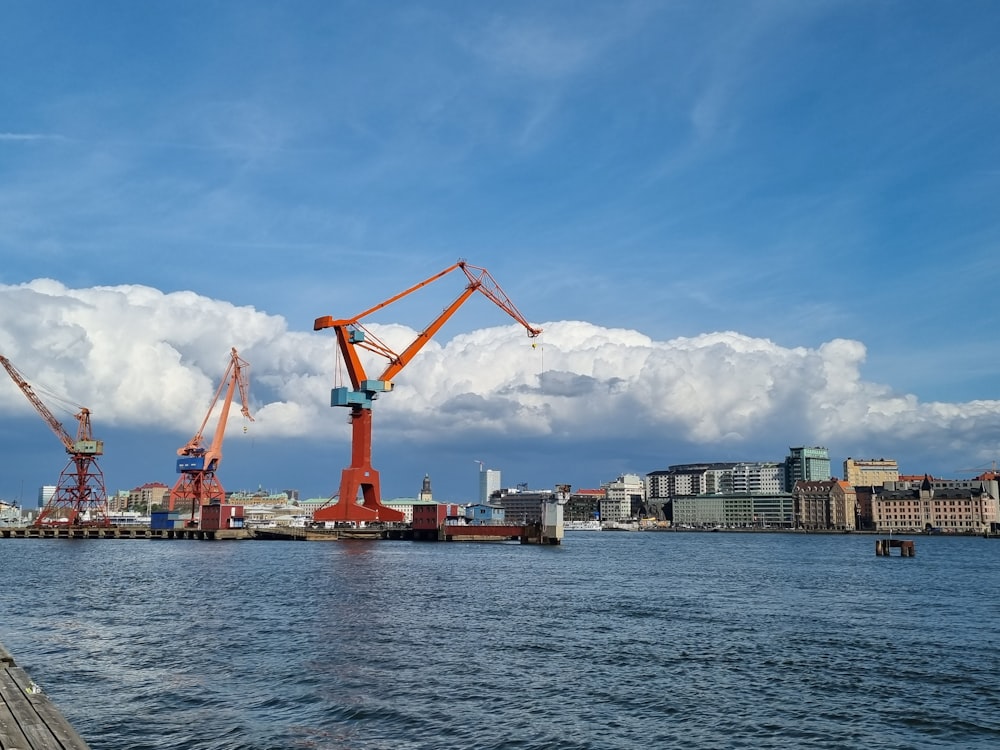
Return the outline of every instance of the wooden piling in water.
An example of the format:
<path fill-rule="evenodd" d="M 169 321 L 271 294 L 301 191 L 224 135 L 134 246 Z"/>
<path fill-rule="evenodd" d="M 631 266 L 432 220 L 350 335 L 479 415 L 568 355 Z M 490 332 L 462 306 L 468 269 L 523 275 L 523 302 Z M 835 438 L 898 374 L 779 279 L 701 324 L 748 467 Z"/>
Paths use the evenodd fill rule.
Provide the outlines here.
<path fill-rule="evenodd" d="M 915 557 L 915 544 L 913 540 L 893 539 L 876 539 L 875 548 L 875 552 L 877 556 L 890 556 L 892 548 L 899 548 L 901 557 Z"/>

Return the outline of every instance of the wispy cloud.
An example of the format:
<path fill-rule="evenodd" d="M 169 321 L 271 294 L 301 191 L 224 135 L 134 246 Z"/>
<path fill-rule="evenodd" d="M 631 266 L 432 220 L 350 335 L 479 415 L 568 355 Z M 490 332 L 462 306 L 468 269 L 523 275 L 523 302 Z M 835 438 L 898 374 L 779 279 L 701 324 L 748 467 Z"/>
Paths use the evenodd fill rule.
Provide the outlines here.
<path fill-rule="evenodd" d="M 0 132 L 0 141 L 35 141 L 58 140 L 67 140 L 66 137 L 58 134 L 38 133 Z"/>

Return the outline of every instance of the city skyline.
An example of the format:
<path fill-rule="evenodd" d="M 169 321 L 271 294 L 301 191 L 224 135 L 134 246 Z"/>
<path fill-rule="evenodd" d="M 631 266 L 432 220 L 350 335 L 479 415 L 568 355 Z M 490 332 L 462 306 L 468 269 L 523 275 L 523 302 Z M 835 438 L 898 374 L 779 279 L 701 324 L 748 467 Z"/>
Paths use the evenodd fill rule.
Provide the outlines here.
<path fill-rule="evenodd" d="M 781 470 L 776 475 L 783 485 L 787 485 L 786 463 L 798 449 L 826 451 L 823 446 L 789 446 L 789 454 L 782 458 L 738 459 L 725 461 L 705 460 L 666 464 L 661 468 L 624 472 L 587 486 L 568 483 L 574 493 L 579 491 L 593 492 L 631 476 L 638 476 L 649 489 L 648 478 L 652 475 L 669 473 L 673 471 L 703 467 L 713 470 L 736 466 L 774 466 Z M 465 504 L 483 502 L 484 491 L 487 497 L 494 490 L 538 492 L 550 492 L 567 482 L 558 481 L 534 486 L 521 482 L 502 481 L 503 471 L 501 467 L 488 467 L 481 460 L 473 460 L 477 464 L 476 491 L 459 496 L 444 497 L 434 490 L 431 498 L 436 502 Z M 996 471 L 996 464 L 971 468 L 963 475 L 936 476 L 927 472 L 909 472 L 899 469 L 896 459 L 889 457 L 849 457 L 838 462 L 830 458 L 830 480 L 848 480 L 847 471 L 835 472 L 834 467 L 845 469 L 844 463 L 851 461 L 855 464 L 878 464 L 875 469 L 885 471 L 885 464 L 894 467 L 898 478 L 928 477 L 936 481 L 969 481 L 975 479 L 974 474 L 988 474 Z M 260 494 L 271 496 L 290 493 L 295 500 L 315 500 L 330 496 L 329 494 L 311 495 L 301 493 L 299 488 L 288 484 L 273 486 L 259 485 L 227 489 L 227 494 L 233 493 L 245 496 Z M 420 499 L 426 483 L 434 484 L 434 478 L 426 473 L 420 478 L 418 490 L 383 496 L 386 501 L 410 499 Z M 161 487 L 169 489 L 171 485 L 152 478 L 133 487 L 108 487 L 108 497 L 152 487 Z M 35 488 L 39 506 L 43 505 L 42 491 L 55 489 L 52 485 Z M 34 502 L 29 499 L 27 503 L 18 503 L 25 508 L 34 507 Z M 18 498 L 0 497 L 0 501 L 10 502 Z M 761 492 L 771 492 L 776 490 L 762 487 Z M 786 486 L 779 492 L 791 492 L 791 488 Z"/>
<path fill-rule="evenodd" d="M 945 476 L 995 461 L 1000 451 L 999 365 L 989 350 L 1000 314 L 987 300 L 1000 275 L 1000 102 L 993 91 L 1000 55 L 992 33 L 1000 7 L 976 0 L 953 7 L 922 1 L 672 5 L 638 0 L 582 7 L 516 0 L 498 9 L 428 1 L 395 6 L 317 2 L 91 8 L 57 0 L 56 5 L 5 8 L 0 62 L 19 73 L 0 80 L 0 349 L 54 408 L 65 402 L 91 409 L 108 490 L 155 480 L 173 484 L 176 452 L 200 425 L 233 346 L 249 363 L 252 424 L 230 423 L 219 477 L 225 489 L 294 485 L 311 497 L 334 494 L 351 456 L 345 410 L 328 407 L 338 375 L 332 334 L 312 329 L 317 316 L 353 316 L 462 259 L 489 270 L 528 320 L 545 330 L 536 340 L 479 294 L 464 305 L 374 405 L 372 459 L 386 497 L 407 495 L 429 473 L 441 497 L 476 497 L 475 460 L 502 467 L 508 483 L 597 485 L 603 478 L 696 458 L 783 455 L 788 445 L 825 444 L 835 456 L 895 455 L 904 469 Z M 17 499 L 23 487 L 54 483 L 65 461 L 61 446 L 13 384 L 0 385 L 0 497 Z M 404 347 L 462 290 L 462 281 L 449 276 L 373 316 L 370 328 L 394 347 Z M 71 407 L 56 413 L 68 431 L 76 429 Z"/>

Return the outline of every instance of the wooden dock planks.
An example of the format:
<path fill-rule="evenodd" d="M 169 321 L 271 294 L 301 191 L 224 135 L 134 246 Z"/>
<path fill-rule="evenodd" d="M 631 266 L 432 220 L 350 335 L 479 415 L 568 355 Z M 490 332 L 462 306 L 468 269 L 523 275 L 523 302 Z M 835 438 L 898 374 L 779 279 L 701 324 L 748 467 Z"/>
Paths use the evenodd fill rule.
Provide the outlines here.
<path fill-rule="evenodd" d="M 0 644 L 0 750 L 89 750 L 88 746 L 43 692 L 23 669 L 19 667 L 6 649 Z"/>

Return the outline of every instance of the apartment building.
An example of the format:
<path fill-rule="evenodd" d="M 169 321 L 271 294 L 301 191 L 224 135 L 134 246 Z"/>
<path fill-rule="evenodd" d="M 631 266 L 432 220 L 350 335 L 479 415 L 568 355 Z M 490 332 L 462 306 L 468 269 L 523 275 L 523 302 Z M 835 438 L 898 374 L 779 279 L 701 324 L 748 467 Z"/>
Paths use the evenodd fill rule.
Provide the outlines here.
<path fill-rule="evenodd" d="M 731 471 L 731 485 L 733 494 L 764 494 L 778 493 L 784 490 L 783 464 L 775 462 L 741 462 L 733 465 Z"/>
<path fill-rule="evenodd" d="M 646 497 L 651 500 L 664 500 L 674 497 L 733 492 L 733 463 L 698 463 L 692 464 L 671 465 L 667 470 L 654 471 L 646 475 Z"/>
<path fill-rule="evenodd" d="M 601 485 L 605 495 L 600 508 L 601 521 L 616 522 L 627 520 L 636 516 L 646 499 L 646 485 L 642 477 L 636 474 L 622 474 L 613 481 Z"/>
<path fill-rule="evenodd" d="M 815 447 L 793 447 L 789 449 L 789 454 L 784 461 L 785 487 L 790 492 L 798 481 L 823 481 L 831 479 L 831 467 L 828 448 L 817 446 Z"/>
<path fill-rule="evenodd" d="M 777 529 L 794 527 L 794 501 L 791 493 L 764 493 L 760 494 L 719 494 L 692 496 L 681 496 L 673 498 L 673 526 L 702 528 L 713 527 Z"/>
<path fill-rule="evenodd" d="M 880 487 L 886 482 L 894 482 L 900 479 L 898 464 L 895 459 L 854 459 L 849 457 L 843 463 L 843 479 L 855 487 Z"/>
<path fill-rule="evenodd" d="M 564 521 L 589 521 L 600 519 L 601 505 L 605 498 L 605 491 L 601 489 L 579 489 L 571 493 L 567 503 L 564 508 Z"/>
<path fill-rule="evenodd" d="M 150 482 L 130 490 L 127 494 L 127 508 L 112 508 L 112 510 L 133 510 L 148 513 L 154 508 L 166 508 L 169 501 L 170 488 L 159 482 Z"/>
<path fill-rule="evenodd" d="M 882 491 L 872 496 L 872 520 L 876 530 L 885 532 L 900 531 L 924 531 L 933 529 L 951 533 L 982 533 L 1000 520 L 1000 507 L 997 480 L 933 481 L 926 477 L 916 486 L 909 482 L 886 482 Z"/>
<path fill-rule="evenodd" d="M 796 527 L 805 529 L 851 531 L 857 529 L 858 505 L 857 496 L 853 486 L 845 480 L 827 480 L 825 481 L 800 481 L 796 483 L 792 493 L 794 499 Z"/>

